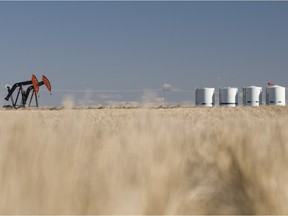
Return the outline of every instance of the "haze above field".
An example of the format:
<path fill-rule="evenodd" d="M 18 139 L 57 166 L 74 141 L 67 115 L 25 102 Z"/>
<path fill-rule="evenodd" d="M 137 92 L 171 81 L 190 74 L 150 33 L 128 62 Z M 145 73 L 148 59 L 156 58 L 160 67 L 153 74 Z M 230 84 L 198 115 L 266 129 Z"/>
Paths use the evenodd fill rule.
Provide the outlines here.
<path fill-rule="evenodd" d="M 89 96 L 88 103 L 100 103 L 104 101 L 139 101 L 143 92 L 139 91 L 123 92 L 119 91 L 107 92 L 98 90 L 128 90 L 161 89 L 164 84 L 170 84 L 173 89 L 193 91 L 195 87 L 209 86 L 214 87 L 254 85 L 265 86 L 268 80 L 287 87 L 288 51 L 288 2 L 0 2 L 0 26 L 1 30 L 0 39 L 1 43 L 0 56 L 1 61 L 0 70 L 1 97 L 4 98 L 6 91 L 4 85 L 26 80 L 36 73 L 39 79 L 43 73 L 50 79 L 54 90 L 94 90 Z M 76 101 L 83 99 L 83 93 L 73 92 L 54 91 L 52 97 L 43 90 L 41 102 L 45 105 L 59 104 L 65 95 L 72 95 Z M 193 92 L 175 92 L 169 99 L 175 101 L 192 101 Z M 163 100 L 163 95 L 160 91 L 158 98 Z M 3 98 L 0 103 L 4 104 Z"/>

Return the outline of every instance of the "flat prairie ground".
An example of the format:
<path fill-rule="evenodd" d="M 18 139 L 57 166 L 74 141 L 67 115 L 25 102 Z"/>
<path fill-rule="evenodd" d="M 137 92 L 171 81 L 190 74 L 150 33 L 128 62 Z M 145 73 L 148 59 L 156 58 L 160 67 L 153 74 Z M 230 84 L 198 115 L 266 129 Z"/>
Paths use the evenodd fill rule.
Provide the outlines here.
<path fill-rule="evenodd" d="M 209 108 L 139 109 L 88 109 L 38 110 L 0 110 L 0 214 L 208 214 L 288 214 L 288 107 L 263 107 Z"/>

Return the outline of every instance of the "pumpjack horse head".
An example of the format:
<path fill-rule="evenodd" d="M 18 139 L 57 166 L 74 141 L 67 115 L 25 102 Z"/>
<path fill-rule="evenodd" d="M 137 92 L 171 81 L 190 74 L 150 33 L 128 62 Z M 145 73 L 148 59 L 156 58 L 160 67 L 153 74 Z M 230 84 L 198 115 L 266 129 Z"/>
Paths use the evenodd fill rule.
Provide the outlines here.
<path fill-rule="evenodd" d="M 16 109 L 18 108 L 22 108 L 26 107 L 26 104 L 30 94 L 31 92 L 30 100 L 28 106 L 30 108 L 31 104 L 33 97 L 35 97 L 35 106 L 38 107 L 38 101 L 37 96 L 39 91 L 39 87 L 43 85 L 45 85 L 49 92 L 51 92 L 51 86 L 50 82 L 46 76 L 42 75 L 42 81 L 38 82 L 38 81 L 37 77 L 33 74 L 31 80 L 20 82 L 15 83 L 12 87 L 8 86 L 7 87 L 8 94 L 5 98 L 6 101 L 10 101 L 8 100 L 11 99 L 12 106 Z M 17 96 L 16 94 L 16 98 L 14 101 L 13 94 L 18 88 Z M 18 102 L 19 96 L 21 96 L 21 101 Z M 28 86 L 26 90 L 25 91 L 24 86 Z"/>

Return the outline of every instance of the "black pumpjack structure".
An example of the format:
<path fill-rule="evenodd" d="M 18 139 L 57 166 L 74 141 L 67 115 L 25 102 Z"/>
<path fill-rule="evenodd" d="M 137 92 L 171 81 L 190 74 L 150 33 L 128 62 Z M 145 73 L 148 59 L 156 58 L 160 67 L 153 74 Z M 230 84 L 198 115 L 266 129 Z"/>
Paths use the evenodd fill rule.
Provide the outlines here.
<path fill-rule="evenodd" d="M 39 83 L 37 77 L 33 74 L 31 79 L 32 80 L 15 83 L 11 89 L 8 85 L 7 89 L 8 93 L 6 97 L 5 98 L 6 101 L 10 101 L 8 100 L 11 99 L 12 107 L 16 109 L 19 108 L 25 108 L 26 106 L 27 101 L 31 92 L 30 100 L 28 106 L 28 107 L 32 107 L 31 104 L 33 97 L 35 97 L 35 106 L 33 107 L 38 107 L 38 97 L 37 99 L 39 88 L 40 86 L 45 85 L 49 92 L 51 92 L 51 86 L 50 82 L 46 76 L 42 75 L 42 81 L 40 82 Z M 15 101 L 13 98 L 13 93 L 14 93 L 17 88 L 18 90 L 17 95 Z M 21 101 L 18 103 L 19 96 L 21 96 Z M 24 91 L 24 86 L 28 86 L 29 87 L 25 90 Z"/>

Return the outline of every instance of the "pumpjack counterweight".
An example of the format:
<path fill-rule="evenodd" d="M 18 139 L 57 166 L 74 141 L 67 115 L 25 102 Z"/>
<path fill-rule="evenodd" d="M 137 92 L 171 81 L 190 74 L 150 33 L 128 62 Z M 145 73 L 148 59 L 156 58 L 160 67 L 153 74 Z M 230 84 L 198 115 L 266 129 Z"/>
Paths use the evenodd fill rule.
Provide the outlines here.
<path fill-rule="evenodd" d="M 37 99 L 39 88 L 40 86 L 45 85 L 49 92 L 51 92 L 51 86 L 50 82 L 46 76 L 42 75 L 42 81 L 38 82 L 38 81 L 37 77 L 33 74 L 31 80 L 20 82 L 15 83 L 11 88 L 8 85 L 7 89 L 8 93 L 6 97 L 4 99 L 8 102 L 10 98 L 11 99 L 12 107 L 16 108 L 25 107 L 30 94 L 31 92 L 30 101 L 28 106 L 30 108 L 33 97 L 35 97 L 35 106 L 38 107 L 38 99 Z M 18 88 L 17 96 L 16 94 L 16 98 L 14 101 L 13 94 Z M 19 104 L 18 102 L 19 96 L 21 96 L 21 100 Z M 26 90 L 24 90 L 24 86 L 28 86 Z"/>

